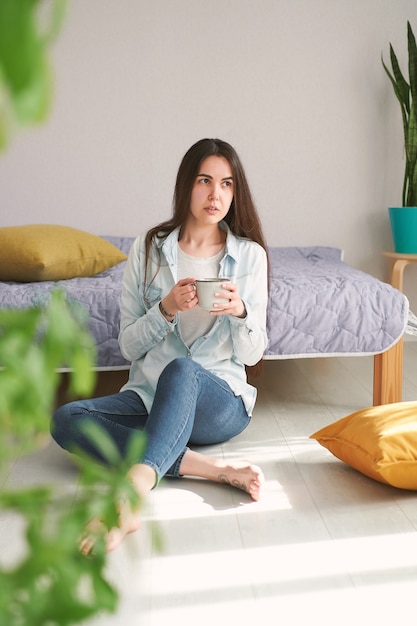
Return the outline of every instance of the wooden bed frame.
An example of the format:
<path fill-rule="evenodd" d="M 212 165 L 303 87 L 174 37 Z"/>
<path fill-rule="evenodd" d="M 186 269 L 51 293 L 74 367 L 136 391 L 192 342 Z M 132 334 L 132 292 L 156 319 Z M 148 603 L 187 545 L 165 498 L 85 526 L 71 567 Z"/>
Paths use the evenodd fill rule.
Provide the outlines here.
<path fill-rule="evenodd" d="M 373 401 L 374 405 L 384 404 L 402 401 L 403 356 L 403 338 L 400 341 L 387 351 L 374 357 L 374 396 Z M 403 293 L 403 276 L 405 268 L 408 264 L 417 262 L 417 255 L 392 252 L 383 252 L 382 255 L 389 259 L 390 263 L 390 276 L 389 281 L 392 286 Z"/>
<path fill-rule="evenodd" d="M 374 356 L 374 373 L 373 396 L 373 405 L 387 404 L 402 401 L 403 356 L 403 347 L 404 339 L 402 338 L 395 345 L 385 352 Z"/>

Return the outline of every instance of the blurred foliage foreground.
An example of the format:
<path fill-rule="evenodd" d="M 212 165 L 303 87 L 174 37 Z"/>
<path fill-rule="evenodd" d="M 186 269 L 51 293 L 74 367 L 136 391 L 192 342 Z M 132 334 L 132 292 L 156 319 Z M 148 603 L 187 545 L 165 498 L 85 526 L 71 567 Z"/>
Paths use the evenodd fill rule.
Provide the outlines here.
<path fill-rule="evenodd" d="M 0 0 L 0 153 L 6 149 L 16 128 L 32 125 L 45 121 L 49 113 L 52 99 L 53 81 L 49 57 L 50 48 L 60 30 L 65 12 L 66 0 Z"/>
<path fill-rule="evenodd" d="M 85 431 L 108 463 L 101 465 L 81 456 L 74 457 L 79 469 L 77 492 L 67 493 L 64 485 L 37 485 L 21 489 L 1 490 L 0 495 L 0 513 L 3 520 L 11 519 L 5 529 L 9 528 L 12 535 L 16 532 L 16 514 L 24 521 L 25 553 L 18 563 L 8 564 L 0 563 L 0 624 L 10 626 L 64 626 L 79 623 L 102 611 L 115 612 L 118 594 L 105 578 L 106 555 L 103 534 L 97 538 L 93 558 L 80 555 L 78 545 L 86 526 L 92 518 L 100 518 L 108 528 L 118 523 L 117 501 L 128 500 L 133 508 L 139 506 L 138 497 L 126 476 L 128 468 L 142 453 L 143 446 L 142 435 L 133 438 L 127 458 L 121 459 L 113 443 L 98 426 Z M 95 347 L 82 316 L 67 300 L 63 291 L 53 292 L 46 306 L 24 310 L 0 310 L 0 478 L 3 486 L 15 460 L 24 455 L 43 452 L 45 440 L 48 436 L 57 387 L 60 379 L 57 368 L 70 367 L 70 388 L 77 396 L 90 394 L 95 384 Z M 22 539 L 18 536 L 19 554 Z"/>
<path fill-rule="evenodd" d="M 128 500 L 133 508 L 139 507 L 138 497 L 126 476 L 128 468 L 142 455 L 143 439 L 139 434 L 133 438 L 126 458 L 121 459 L 114 445 L 99 428 L 90 425 L 85 434 L 90 437 L 108 464 L 98 465 L 83 457 L 74 457 L 79 469 L 77 493 L 67 494 L 63 486 L 40 485 L 0 492 L 0 514 L 3 525 L 2 540 L 6 540 L 6 529 L 13 535 L 21 526 L 15 525 L 16 515 L 24 524 L 25 542 L 24 555 L 11 565 L 4 563 L 4 550 L 0 557 L 0 626 L 67 626 L 80 623 L 102 611 L 115 612 L 118 594 L 105 578 L 106 555 L 103 536 L 98 536 L 93 559 L 80 555 L 78 544 L 91 518 L 100 518 L 107 527 L 114 526 L 118 521 L 117 502 Z M 3 486 L 14 463 L 20 457 L 41 450 L 49 433 L 50 419 L 60 378 L 57 370 L 63 367 L 70 368 L 70 390 L 77 396 L 88 396 L 94 388 L 95 347 L 80 313 L 71 307 L 62 292 L 56 291 L 45 307 L 18 311 L 0 310 L 0 485 Z M 58 33 L 64 17 L 66 0 L 0 0 L 0 154 L 7 148 L 16 129 L 45 121 L 50 110 L 53 87 L 52 73 L 49 61 L 50 48 Z M 21 555 L 19 535 L 17 552 Z"/>

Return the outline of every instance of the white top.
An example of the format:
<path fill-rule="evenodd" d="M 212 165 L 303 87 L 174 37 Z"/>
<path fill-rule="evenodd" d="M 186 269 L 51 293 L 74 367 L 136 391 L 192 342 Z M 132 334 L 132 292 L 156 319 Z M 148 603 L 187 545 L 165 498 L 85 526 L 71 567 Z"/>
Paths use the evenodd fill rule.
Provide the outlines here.
<path fill-rule="evenodd" d="M 215 256 L 207 258 L 194 257 L 183 252 L 178 244 L 178 279 L 193 277 L 198 279 L 201 278 L 218 277 L 220 269 L 220 262 L 224 255 L 225 250 L 224 246 Z M 201 309 L 198 305 L 192 309 L 178 314 L 178 322 L 181 336 L 185 344 L 189 347 L 193 344 L 195 340 L 207 334 L 214 324 L 215 318 L 209 312 Z"/>

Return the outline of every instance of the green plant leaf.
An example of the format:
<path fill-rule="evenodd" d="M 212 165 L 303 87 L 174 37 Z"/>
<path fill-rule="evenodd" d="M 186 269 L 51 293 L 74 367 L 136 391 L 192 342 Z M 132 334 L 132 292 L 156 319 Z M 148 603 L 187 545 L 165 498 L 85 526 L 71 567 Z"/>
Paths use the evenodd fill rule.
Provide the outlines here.
<path fill-rule="evenodd" d="M 53 93 L 53 81 L 48 57 L 51 44 L 58 34 L 65 14 L 66 0 L 50 0 L 46 2 L 39 0 L 0 0 L 0 150 L 5 150 L 16 125 L 33 125 L 44 121 L 49 114 Z M 39 16 L 41 4 L 44 11 Z M 49 13 L 44 9 L 49 7 Z"/>
<path fill-rule="evenodd" d="M 95 356 L 95 347 L 91 345 L 87 347 L 87 351 L 83 348 L 74 348 L 73 352 L 70 358 L 69 363 L 71 369 L 69 393 L 75 396 L 88 396 L 94 388 L 97 376 L 96 372 L 92 367 L 93 354 Z"/>
<path fill-rule="evenodd" d="M 58 36 L 61 30 L 64 20 L 66 12 L 67 4 L 67 0 L 54 0 L 50 9 L 50 16 L 49 23 L 43 36 L 43 41 L 47 46 L 51 45 Z"/>
<path fill-rule="evenodd" d="M 104 571 L 106 560 L 104 550 L 98 551 L 94 559 L 87 559 L 79 553 L 78 542 L 86 523 L 85 508 L 78 504 L 69 508 L 67 499 L 64 494 L 60 499 L 52 498 L 52 491 L 44 488 L 34 488 L 12 493 L 1 494 L 1 504 L 13 509 L 24 515 L 27 522 L 26 535 L 28 550 L 22 560 L 13 567 L 8 569 L 0 568 L 0 623 L 10 626 L 19 626 L 26 624 L 43 626 L 49 624 L 57 626 L 77 624 L 81 621 L 103 610 L 110 612 L 116 610 L 118 595 L 105 578 Z"/>
<path fill-rule="evenodd" d="M 25 85 L 26 86 L 14 94 L 14 99 L 15 113 L 18 120 L 22 125 L 31 125 L 44 122 L 49 115 L 52 101 L 53 91 L 53 87 L 52 74 L 47 59 L 41 56 L 38 60 L 32 76 L 32 80 Z"/>
<path fill-rule="evenodd" d="M 408 129 L 408 117 L 410 108 L 409 99 L 410 89 L 408 84 L 403 77 L 394 51 L 390 43 L 391 64 L 392 64 L 394 73 L 396 77 L 393 76 L 384 62 L 382 57 L 382 64 L 387 75 L 391 82 L 395 94 L 399 102 L 401 111 L 404 137 L 404 142 L 406 140 Z M 404 191 L 406 183 L 404 181 L 403 192 L 403 198 L 405 194 Z"/>
<path fill-rule="evenodd" d="M 0 4 L 0 57 L 5 77 L 11 89 L 12 94 L 17 93 L 31 82 L 35 66 L 41 50 L 36 31 L 36 3 L 32 0 L 3 0 Z"/>
<path fill-rule="evenodd" d="M 50 299 L 42 306 L 21 310 L 0 310 L 0 397 L 0 426 L 3 434 L 0 440 L 0 465 L 9 462 L 17 453 L 17 449 L 26 453 L 38 445 L 39 435 L 49 432 L 49 424 L 59 379 L 58 368 L 69 364 L 74 369 L 70 374 L 70 383 L 73 389 L 81 395 L 88 395 L 92 392 L 95 381 L 95 349 L 93 340 L 86 326 L 86 318 L 82 319 L 78 312 L 74 316 L 74 307 L 67 300 L 62 290 L 56 290 L 51 293 Z"/>
<path fill-rule="evenodd" d="M 413 195 L 415 196 L 413 181 L 414 172 L 416 167 L 417 159 L 417 114 L 416 107 L 417 103 L 413 100 L 410 113 L 406 142 L 406 152 L 407 162 L 408 185 L 407 206 L 412 206 L 414 205 L 409 203 L 414 201 Z"/>
<path fill-rule="evenodd" d="M 86 422 L 81 427 L 84 434 L 87 436 L 110 466 L 117 467 L 121 465 L 122 461 L 120 454 L 113 440 L 103 428 L 93 421 Z"/>
<path fill-rule="evenodd" d="M 144 433 L 139 431 L 134 431 L 129 441 L 126 454 L 125 461 L 129 467 L 139 462 L 143 455 L 145 451 L 146 441 L 146 437 Z"/>
<path fill-rule="evenodd" d="M 414 101 L 417 100 L 417 50 L 416 41 L 409 21 L 407 23 L 408 50 L 408 60 L 409 76 L 410 86 L 412 98 Z"/>
<path fill-rule="evenodd" d="M 404 77 L 401 71 L 396 54 L 391 44 L 390 45 L 390 57 L 393 74 L 393 77 L 383 62 L 384 67 L 393 85 L 395 93 L 401 104 L 405 109 L 408 114 L 410 107 L 409 101 L 410 99 L 410 86 Z"/>

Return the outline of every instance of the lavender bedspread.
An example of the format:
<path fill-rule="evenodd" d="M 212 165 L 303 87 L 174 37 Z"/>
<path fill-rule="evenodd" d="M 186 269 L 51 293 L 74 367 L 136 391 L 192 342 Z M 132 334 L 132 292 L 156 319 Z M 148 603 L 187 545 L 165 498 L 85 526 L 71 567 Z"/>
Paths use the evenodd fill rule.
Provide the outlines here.
<path fill-rule="evenodd" d="M 403 294 L 389 285 L 361 271 L 352 268 L 341 260 L 341 249 L 325 247 L 270 248 L 271 273 L 267 328 L 269 343 L 264 358 L 290 358 L 314 356 L 359 355 L 374 354 L 386 351 L 400 339 L 406 328 L 408 317 L 408 300 Z"/>
<path fill-rule="evenodd" d="M 397 342 L 404 332 L 408 315 L 408 301 L 399 291 L 367 274 L 354 269 L 341 261 L 341 251 L 335 248 L 317 247 L 290 247 L 286 248 L 270 248 L 271 276 L 267 331 L 269 342 L 264 358 L 279 359 L 312 356 L 361 355 L 383 352 Z M 89 328 L 96 341 L 98 353 L 97 368 L 128 367 L 120 352 L 117 341 L 120 318 L 120 302 L 124 262 L 98 275 L 88 278 L 76 278 L 64 281 L 27 283 L 0 282 L 0 308 L 25 308 L 45 302 L 54 287 L 64 287 L 70 299 L 80 302 L 89 314 Z M 104 237 L 127 254 L 134 239 L 127 237 Z"/>

